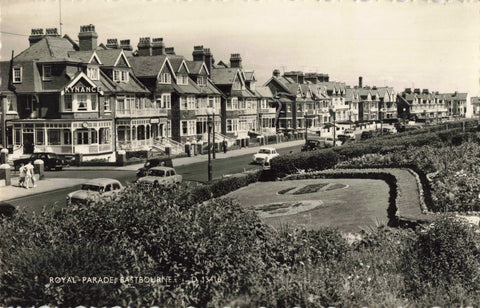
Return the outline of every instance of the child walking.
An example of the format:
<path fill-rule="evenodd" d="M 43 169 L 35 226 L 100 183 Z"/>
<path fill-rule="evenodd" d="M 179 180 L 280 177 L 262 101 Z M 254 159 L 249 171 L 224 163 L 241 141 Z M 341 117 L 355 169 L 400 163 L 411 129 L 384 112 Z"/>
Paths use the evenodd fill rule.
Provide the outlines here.
<path fill-rule="evenodd" d="M 25 187 L 26 168 L 25 167 L 23 163 L 21 163 L 19 170 L 19 186 L 21 187 Z"/>

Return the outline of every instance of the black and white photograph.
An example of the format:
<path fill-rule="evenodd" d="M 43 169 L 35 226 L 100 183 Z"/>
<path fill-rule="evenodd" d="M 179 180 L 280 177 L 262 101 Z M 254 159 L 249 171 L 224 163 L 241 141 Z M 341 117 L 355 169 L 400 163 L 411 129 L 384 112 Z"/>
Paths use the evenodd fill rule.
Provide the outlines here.
<path fill-rule="evenodd" d="M 0 307 L 218 307 L 222 308 L 297 307 L 479 307 L 480 297 L 480 0 L 0 0 Z"/>

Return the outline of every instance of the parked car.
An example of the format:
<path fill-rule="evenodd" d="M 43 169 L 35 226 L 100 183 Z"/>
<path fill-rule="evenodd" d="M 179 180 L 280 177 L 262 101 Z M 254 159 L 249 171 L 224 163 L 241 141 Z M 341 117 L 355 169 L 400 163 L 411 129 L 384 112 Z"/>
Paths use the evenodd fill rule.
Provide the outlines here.
<path fill-rule="evenodd" d="M 312 151 L 320 149 L 325 147 L 325 138 L 321 137 L 317 137 L 315 136 L 306 140 L 305 144 L 302 146 L 301 151 Z"/>
<path fill-rule="evenodd" d="M 82 185 L 80 190 L 75 191 L 68 194 L 66 198 L 68 205 L 75 204 L 81 204 L 90 205 L 96 203 L 100 201 L 107 201 L 111 200 L 124 190 L 124 188 L 120 182 L 116 179 L 104 178 L 97 178 L 88 181 Z"/>
<path fill-rule="evenodd" d="M 328 147 L 333 147 L 334 143 L 334 138 L 332 137 L 326 137 L 325 140 L 325 146 Z M 335 140 L 335 146 L 340 146 L 344 143 L 336 137 Z"/>
<path fill-rule="evenodd" d="M 136 181 L 140 184 L 147 185 L 151 185 L 155 187 L 173 188 L 179 186 L 182 182 L 182 176 L 176 173 L 175 169 L 170 167 L 165 167 L 154 167 L 149 169 L 146 176 L 140 178 Z"/>
<path fill-rule="evenodd" d="M 356 138 L 354 131 L 355 130 L 349 129 L 345 129 L 344 131 L 344 135 L 348 136 L 350 140 L 354 141 Z"/>
<path fill-rule="evenodd" d="M 143 177 L 147 175 L 147 171 L 152 168 L 155 167 L 160 166 L 173 167 L 172 161 L 170 157 L 162 157 L 160 158 L 155 158 L 149 159 L 147 160 L 142 168 L 138 169 L 136 174 L 137 178 Z"/>
<path fill-rule="evenodd" d="M 364 140 L 369 139 L 374 137 L 374 135 L 373 131 L 363 131 L 361 135 L 361 140 Z"/>
<path fill-rule="evenodd" d="M 28 164 L 29 161 L 33 161 L 39 159 L 43 160 L 44 164 L 44 169 L 48 171 L 52 169 L 58 170 L 62 170 L 62 169 L 66 164 L 65 160 L 60 157 L 55 153 L 49 152 L 37 152 L 32 154 L 29 158 L 26 158 L 14 160 L 14 169 L 19 171 L 21 163 Z"/>
<path fill-rule="evenodd" d="M 253 163 L 256 164 L 260 164 L 264 166 L 264 167 L 268 167 L 270 164 L 270 160 L 278 156 L 279 156 L 275 148 L 269 147 L 261 147 L 256 154 L 253 155 Z"/>

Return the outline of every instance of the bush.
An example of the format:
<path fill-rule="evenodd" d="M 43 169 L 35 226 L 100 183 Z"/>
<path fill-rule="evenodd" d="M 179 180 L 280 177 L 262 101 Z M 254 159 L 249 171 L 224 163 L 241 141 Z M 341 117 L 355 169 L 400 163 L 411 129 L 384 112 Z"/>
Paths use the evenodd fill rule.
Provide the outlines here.
<path fill-rule="evenodd" d="M 275 177 L 282 177 L 288 174 L 296 173 L 300 170 L 308 171 L 329 169 L 335 166 L 339 157 L 332 149 L 323 149 L 317 151 L 309 152 L 305 152 L 286 155 L 279 156 L 271 160 L 271 170 Z"/>
<path fill-rule="evenodd" d="M 404 266 L 405 280 L 407 287 L 412 294 L 416 296 L 425 295 L 421 292 L 428 293 L 428 289 L 433 288 L 436 293 L 446 292 L 449 296 L 454 296 L 451 292 L 457 292 L 459 287 L 468 293 L 479 290 L 480 267 L 480 239 L 475 227 L 456 218 L 447 216 L 440 219 L 426 229 L 418 232 L 418 237 L 410 249 L 404 253 Z"/>

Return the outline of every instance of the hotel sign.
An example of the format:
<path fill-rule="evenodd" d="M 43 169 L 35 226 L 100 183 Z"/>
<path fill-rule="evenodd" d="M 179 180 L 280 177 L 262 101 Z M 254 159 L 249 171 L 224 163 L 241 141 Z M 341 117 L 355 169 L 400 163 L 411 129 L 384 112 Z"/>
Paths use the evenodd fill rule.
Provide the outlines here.
<path fill-rule="evenodd" d="M 96 93 L 100 92 L 100 88 L 99 87 L 91 86 L 77 86 L 73 87 L 65 87 L 64 93 Z"/>

